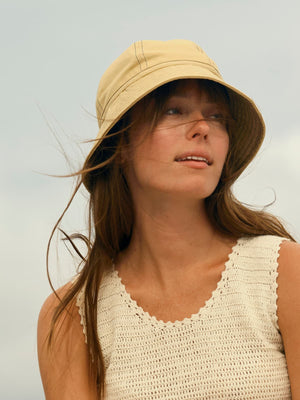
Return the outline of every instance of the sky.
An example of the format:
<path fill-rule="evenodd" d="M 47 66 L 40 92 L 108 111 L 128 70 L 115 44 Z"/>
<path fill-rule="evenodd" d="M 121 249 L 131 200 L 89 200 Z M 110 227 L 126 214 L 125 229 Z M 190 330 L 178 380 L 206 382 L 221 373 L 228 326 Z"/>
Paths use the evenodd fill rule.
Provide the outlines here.
<path fill-rule="evenodd" d="M 36 346 L 36 329 L 38 314 L 44 300 L 51 293 L 46 274 L 45 258 L 47 242 L 52 229 L 70 196 L 75 182 L 69 178 L 56 178 L 48 175 L 64 175 L 80 166 L 91 144 L 82 142 L 96 137 L 95 97 L 100 77 L 113 60 L 135 41 L 143 39 L 189 39 L 200 45 L 217 64 L 225 80 L 253 98 L 264 116 L 267 128 L 265 141 L 257 157 L 235 185 L 234 192 L 241 201 L 260 207 L 273 203 L 268 210 L 281 218 L 294 236 L 300 241 L 300 214 L 298 210 L 300 195 L 300 124 L 299 115 L 300 27 L 299 23 L 300 3 L 296 0 L 279 1 L 275 0 L 150 0 L 114 0 L 106 1 L 84 0 L 0 0 L 1 87 L 0 96 L 1 108 L 0 125 L 1 179 L 0 238 L 2 259 L 1 268 L 1 284 L 0 398 L 4 400 L 36 400 L 44 398 L 38 368 Z M 74 274 L 74 260 L 68 255 L 60 241 L 54 240 L 51 250 L 50 264 L 55 288 L 64 283 Z M 84 231 L 85 225 L 87 194 L 81 192 L 64 219 L 62 227 L 69 232 Z M 67 155 L 68 163 L 62 152 L 59 142 Z"/>

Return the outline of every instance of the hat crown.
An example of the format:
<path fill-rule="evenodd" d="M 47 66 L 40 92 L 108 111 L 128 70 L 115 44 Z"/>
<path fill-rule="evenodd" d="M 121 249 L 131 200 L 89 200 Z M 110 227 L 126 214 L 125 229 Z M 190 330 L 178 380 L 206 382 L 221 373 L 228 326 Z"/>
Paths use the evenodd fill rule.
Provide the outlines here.
<path fill-rule="evenodd" d="M 186 63 L 191 63 L 202 64 L 203 68 L 206 68 L 219 79 L 223 79 L 222 78 L 217 66 L 198 45 L 191 41 L 187 40 L 179 40 L 178 39 L 165 41 L 151 40 L 146 40 L 135 42 L 120 55 L 110 66 L 103 75 L 100 81 L 98 89 L 96 107 L 99 126 L 105 117 L 109 105 L 117 97 L 120 92 L 125 90 L 133 81 L 146 74 L 150 74 L 155 70 L 165 68 L 171 65 Z"/>

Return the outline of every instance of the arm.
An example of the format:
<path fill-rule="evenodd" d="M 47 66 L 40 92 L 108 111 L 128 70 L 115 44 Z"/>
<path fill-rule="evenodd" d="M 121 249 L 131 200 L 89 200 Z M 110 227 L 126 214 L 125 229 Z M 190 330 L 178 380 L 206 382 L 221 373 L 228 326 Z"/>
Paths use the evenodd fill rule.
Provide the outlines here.
<path fill-rule="evenodd" d="M 49 330 L 54 309 L 58 305 L 58 301 L 55 295 L 51 294 L 44 303 L 40 312 L 38 324 L 38 354 L 40 370 L 46 400 L 97 400 L 96 389 L 91 383 L 89 376 L 88 353 L 77 307 L 74 303 L 70 309 L 70 314 L 64 312 L 58 323 L 54 332 L 53 343 L 52 347 L 48 351 L 47 344 L 47 337 Z M 57 291 L 61 298 L 67 290 L 70 284 L 69 284 Z"/>
<path fill-rule="evenodd" d="M 278 270 L 278 306 L 277 313 L 279 326 L 283 340 L 287 363 L 292 395 L 292 400 L 300 400 L 300 312 L 300 244 L 284 241 L 281 247 Z"/>

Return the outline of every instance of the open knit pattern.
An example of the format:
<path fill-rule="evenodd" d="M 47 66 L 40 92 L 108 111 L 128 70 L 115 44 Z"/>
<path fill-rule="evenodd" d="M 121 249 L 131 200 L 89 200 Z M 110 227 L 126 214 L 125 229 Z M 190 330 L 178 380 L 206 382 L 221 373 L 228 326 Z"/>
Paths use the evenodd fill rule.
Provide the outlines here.
<path fill-rule="evenodd" d="M 98 333 L 103 352 L 106 370 L 106 400 L 146 400 L 153 399 L 168 400 L 195 399 L 216 400 L 220 399 L 259 400 L 280 400 L 291 399 L 290 386 L 282 339 L 277 322 L 277 273 L 279 248 L 283 239 L 275 236 L 261 236 L 253 238 L 240 238 L 233 248 L 219 282 L 211 297 L 197 313 L 181 321 L 171 322 L 163 322 L 145 312 L 128 294 L 116 271 L 113 269 L 104 276 L 99 292 Z M 76 299 L 85 333 L 85 317 L 83 305 L 83 290 Z"/>

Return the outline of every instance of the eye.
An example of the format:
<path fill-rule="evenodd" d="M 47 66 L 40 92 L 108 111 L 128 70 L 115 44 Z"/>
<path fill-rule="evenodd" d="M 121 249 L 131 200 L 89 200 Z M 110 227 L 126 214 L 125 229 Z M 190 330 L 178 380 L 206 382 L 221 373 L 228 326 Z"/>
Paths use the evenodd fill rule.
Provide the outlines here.
<path fill-rule="evenodd" d="M 225 115 L 219 112 L 215 113 L 213 113 L 208 116 L 209 119 L 218 120 L 224 120 L 226 118 Z"/>
<path fill-rule="evenodd" d="M 220 111 L 216 111 L 216 112 L 209 113 L 206 118 L 206 119 L 210 121 L 224 126 L 227 127 L 227 125 L 229 121 L 229 115 L 225 112 Z"/>
<path fill-rule="evenodd" d="M 167 108 L 166 112 L 164 113 L 167 115 L 180 115 L 182 113 L 180 109 L 177 107 L 170 107 L 172 108 Z"/>

